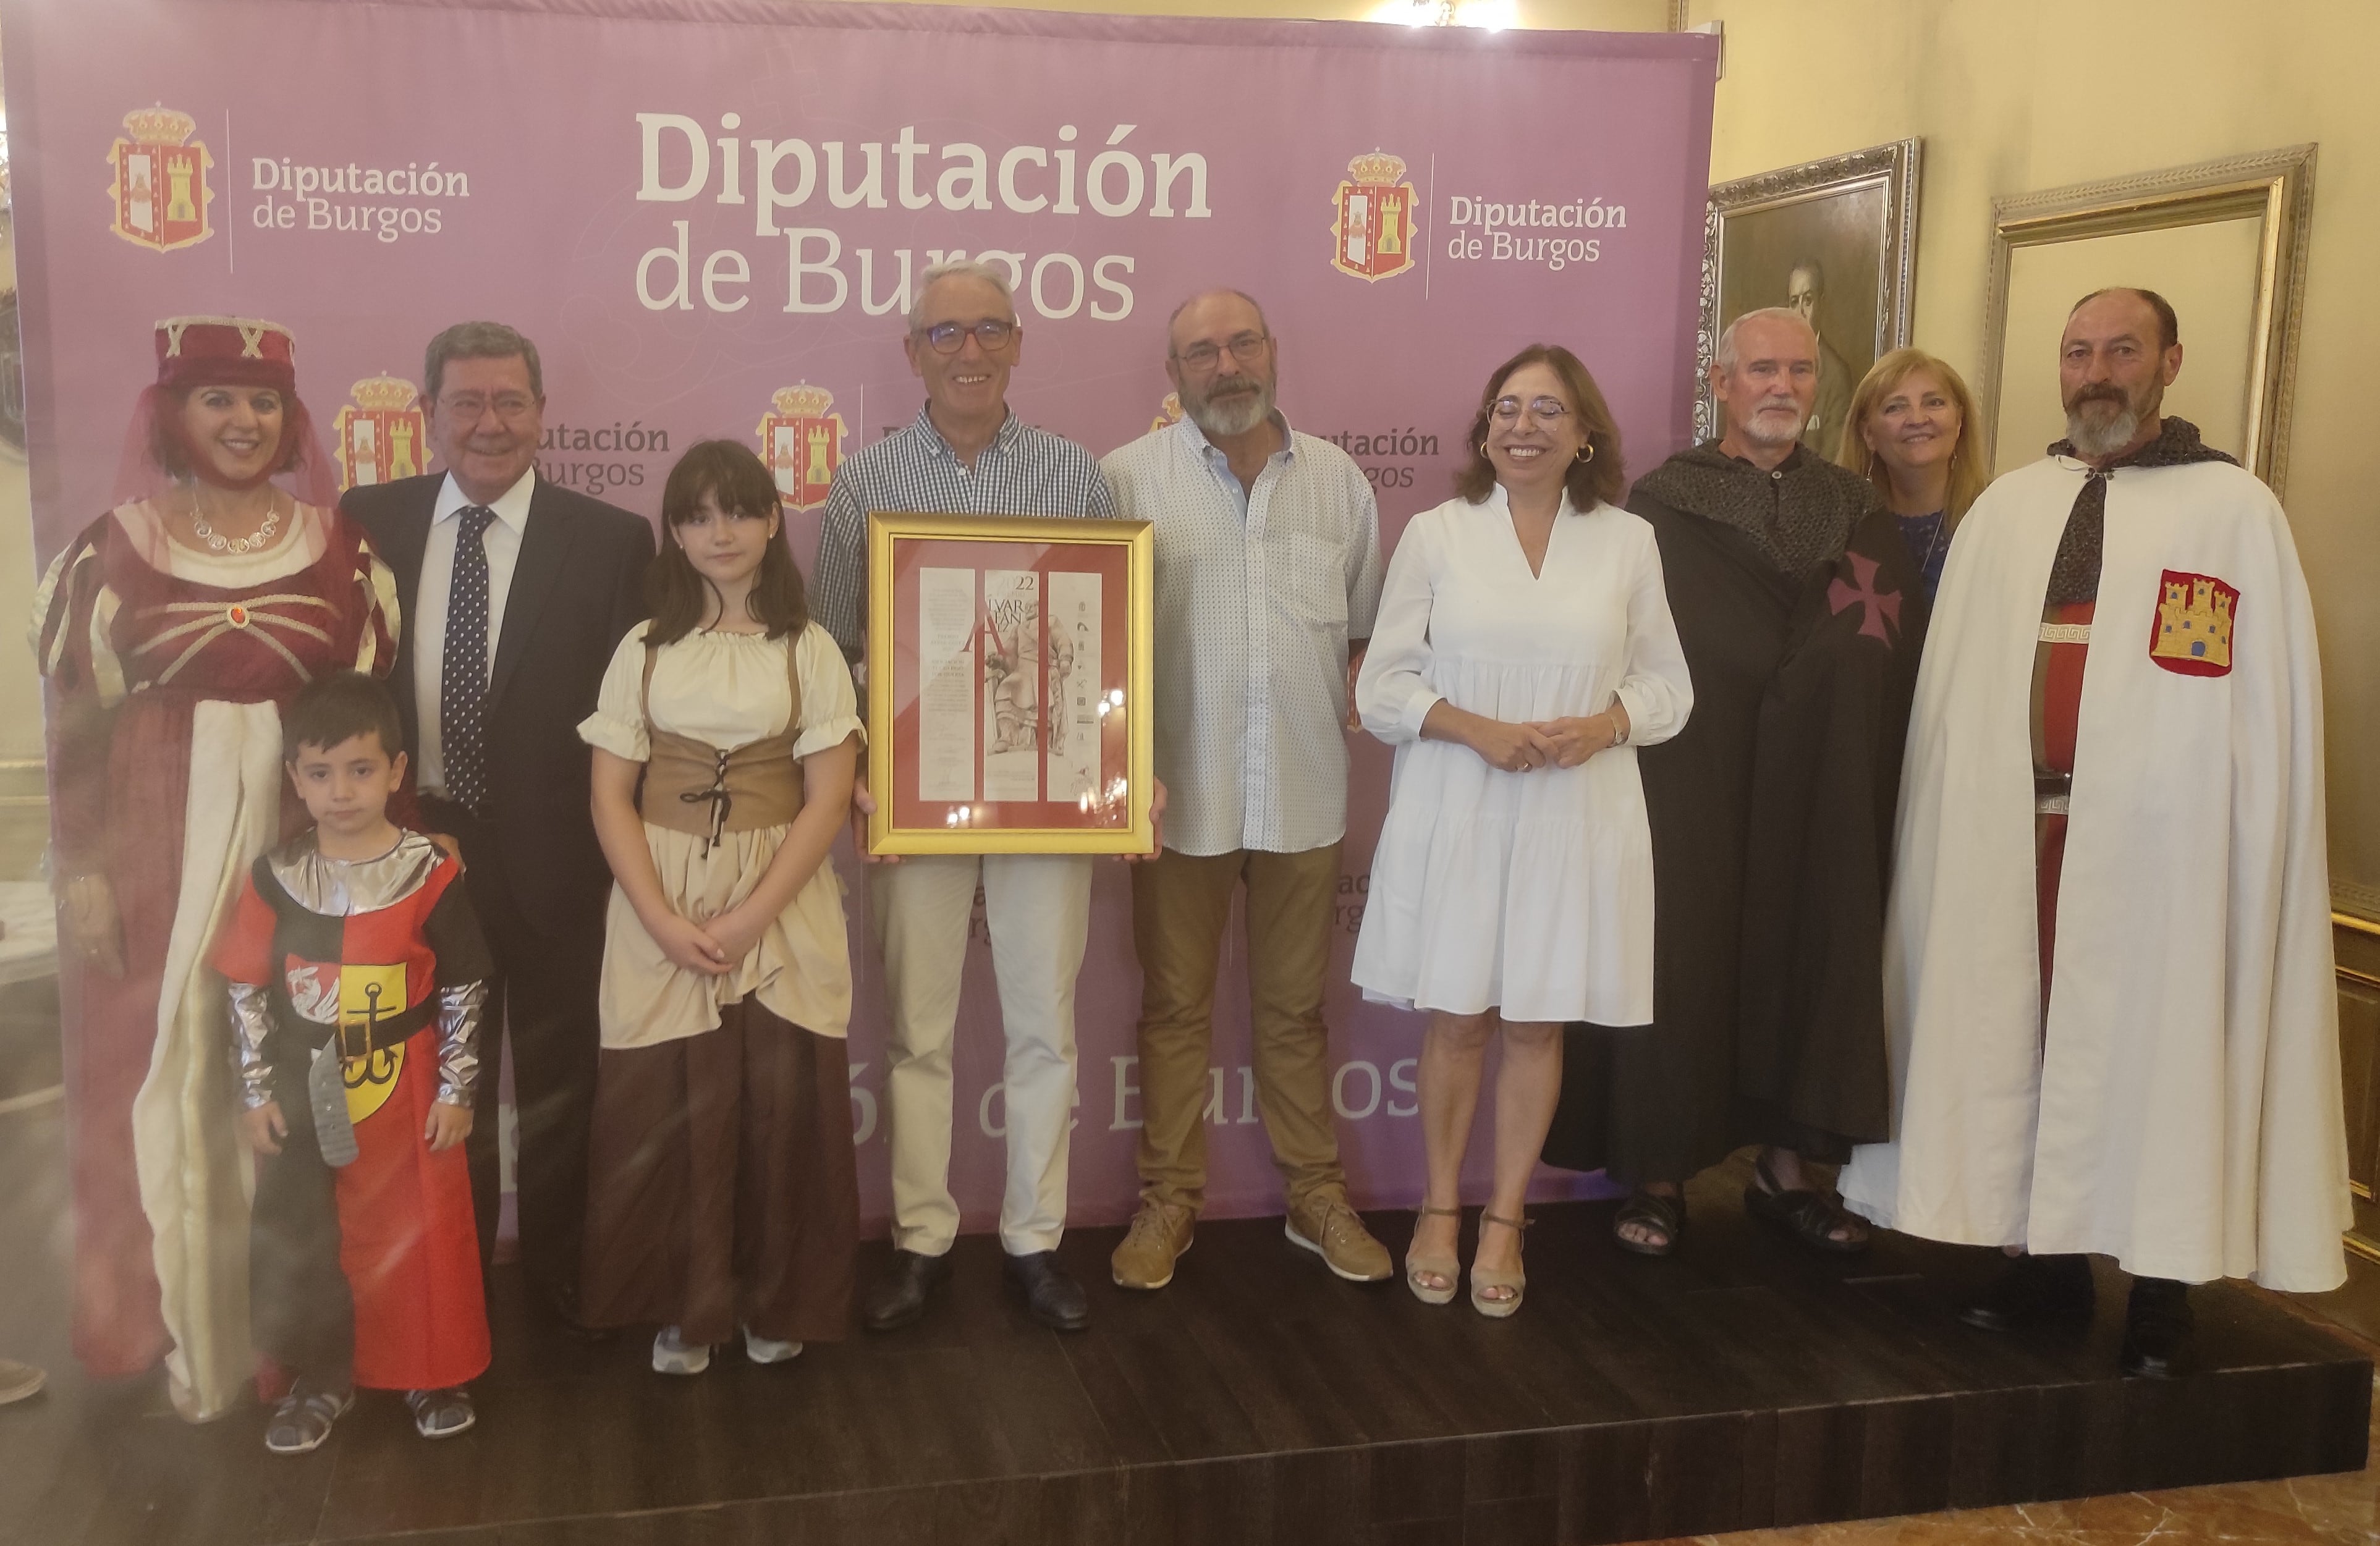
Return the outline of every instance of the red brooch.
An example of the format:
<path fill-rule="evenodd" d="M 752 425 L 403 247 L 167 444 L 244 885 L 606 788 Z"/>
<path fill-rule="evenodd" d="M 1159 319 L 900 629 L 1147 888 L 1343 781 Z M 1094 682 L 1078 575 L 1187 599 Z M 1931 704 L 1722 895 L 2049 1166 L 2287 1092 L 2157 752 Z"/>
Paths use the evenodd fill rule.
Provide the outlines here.
<path fill-rule="evenodd" d="M 250 621 L 250 613 L 244 605 L 234 604 L 227 609 L 226 619 L 234 628 L 246 628 Z"/>

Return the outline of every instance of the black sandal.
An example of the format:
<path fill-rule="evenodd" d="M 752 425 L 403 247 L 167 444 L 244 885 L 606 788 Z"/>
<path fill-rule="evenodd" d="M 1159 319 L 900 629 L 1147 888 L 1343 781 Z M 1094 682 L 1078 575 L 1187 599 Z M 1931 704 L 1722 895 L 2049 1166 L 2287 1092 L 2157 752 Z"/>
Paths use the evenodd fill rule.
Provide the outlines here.
<path fill-rule="evenodd" d="M 1755 1162 L 1755 1179 L 1744 1191 L 1744 1207 L 1747 1214 L 1781 1229 L 1810 1249 L 1830 1255 L 1848 1256 L 1863 1253 L 1871 1242 L 1867 1225 L 1826 1193 L 1805 1189 L 1785 1190 L 1779 1184 L 1765 1151 Z M 1836 1238 L 1834 1231 L 1847 1224 L 1852 1227 L 1847 1238 Z"/>
<path fill-rule="evenodd" d="M 1616 1214 L 1612 1226 L 1614 1242 L 1629 1252 L 1650 1257 L 1667 1257 L 1672 1253 L 1685 1230 L 1687 1218 L 1682 1192 L 1672 1195 L 1657 1194 L 1640 1188 L 1633 1192 Z M 1660 1232 L 1658 1243 L 1631 1238 L 1621 1231 L 1630 1225 Z"/>

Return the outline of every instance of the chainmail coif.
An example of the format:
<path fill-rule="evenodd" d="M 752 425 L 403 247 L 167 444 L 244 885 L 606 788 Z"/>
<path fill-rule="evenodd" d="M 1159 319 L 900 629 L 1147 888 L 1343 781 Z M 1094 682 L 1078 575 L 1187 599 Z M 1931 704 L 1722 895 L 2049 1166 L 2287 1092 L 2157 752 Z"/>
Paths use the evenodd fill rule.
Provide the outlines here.
<path fill-rule="evenodd" d="M 2139 450 L 2089 474 L 2077 495 L 2057 550 L 2045 603 L 2050 606 L 2095 601 L 2100 577 L 2104 547 L 2106 491 L 2108 474 L 2120 468 L 2168 466 L 2216 461 L 2239 465 L 2235 458 L 2204 444 L 2198 428 L 2183 418 L 2167 417 L 2156 438 Z M 2080 460 L 2071 440 L 2060 440 L 2047 448 L 2049 456 Z"/>
<path fill-rule="evenodd" d="M 1779 573 L 1796 576 L 1840 555 L 1856 525 L 1879 501 L 1873 486 L 1854 474 L 1797 447 L 1771 474 L 1723 452 L 1715 441 L 1682 451 L 1637 481 L 1635 491 L 1673 509 L 1724 524 L 1743 533 Z"/>

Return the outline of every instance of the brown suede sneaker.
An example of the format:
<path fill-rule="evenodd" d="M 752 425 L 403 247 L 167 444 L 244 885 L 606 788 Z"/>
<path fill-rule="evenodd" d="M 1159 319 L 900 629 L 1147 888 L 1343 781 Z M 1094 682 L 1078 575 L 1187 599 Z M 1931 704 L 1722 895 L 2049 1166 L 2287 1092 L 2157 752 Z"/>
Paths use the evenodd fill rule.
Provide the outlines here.
<path fill-rule="evenodd" d="M 1145 1200 L 1133 1220 L 1128 1234 L 1111 1255 L 1111 1269 L 1114 1284 L 1129 1289 L 1152 1290 L 1163 1287 L 1173 1279 L 1177 1259 L 1191 1248 L 1196 1216 L 1189 1207 Z"/>
<path fill-rule="evenodd" d="M 1285 1224 L 1285 1236 L 1291 1242 L 1321 1256 L 1333 1274 L 1345 1281 L 1375 1282 L 1389 1279 L 1392 1270 L 1390 1254 L 1368 1231 L 1340 1192 L 1329 1191 L 1313 1194 L 1292 1206 Z"/>

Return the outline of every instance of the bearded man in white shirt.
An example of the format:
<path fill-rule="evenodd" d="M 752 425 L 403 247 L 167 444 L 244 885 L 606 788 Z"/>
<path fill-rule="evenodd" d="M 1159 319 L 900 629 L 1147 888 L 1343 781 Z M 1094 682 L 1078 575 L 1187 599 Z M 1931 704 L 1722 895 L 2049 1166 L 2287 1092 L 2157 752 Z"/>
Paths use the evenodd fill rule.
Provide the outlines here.
<path fill-rule="evenodd" d="M 1162 853 L 1134 870 L 1135 946 L 1145 977 L 1139 1047 L 1141 1208 L 1111 1263 L 1118 1286 L 1152 1290 L 1170 1283 L 1206 1197 L 1205 1132 L 1215 977 L 1232 897 L 1244 887 L 1256 1096 L 1287 1193 L 1286 1236 L 1351 1282 L 1387 1279 L 1391 1261 L 1350 1206 L 1332 1120 L 1323 998 L 1344 827 L 1350 684 L 1377 610 L 1382 580 L 1375 496 L 1360 468 L 1337 446 L 1293 430 L 1274 404 L 1279 347 L 1257 304 L 1245 294 L 1222 289 L 1191 297 L 1170 319 L 1167 366 L 1185 417 L 1112 453 L 1101 463 L 1121 516 L 1153 521 L 1156 545 L 1156 771 L 1169 796 Z"/>

